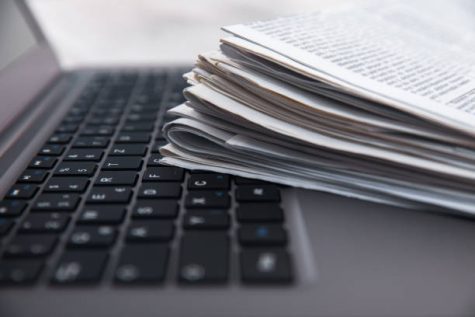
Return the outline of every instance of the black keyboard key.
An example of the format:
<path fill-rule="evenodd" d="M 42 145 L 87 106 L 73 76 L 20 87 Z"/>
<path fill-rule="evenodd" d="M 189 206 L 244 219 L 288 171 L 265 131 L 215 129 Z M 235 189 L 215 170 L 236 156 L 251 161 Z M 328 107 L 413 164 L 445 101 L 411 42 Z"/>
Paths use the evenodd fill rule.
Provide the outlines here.
<path fill-rule="evenodd" d="M 19 228 L 20 232 L 31 233 L 49 233 L 62 232 L 66 227 L 69 221 L 70 217 L 66 214 L 54 213 L 42 213 L 40 214 L 34 214 L 28 215 Z"/>
<path fill-rule="evenodd" d="M 163 165 L 159 162 L 162 157 L 160 154 L 152 154 L 149 159 L 147 163 L 147 166 L 152 167 L 162 166 Z"/>
<path fill-rule="evenodd" d="M 97 162 L 101 160 L 103 153 L 103 151 L 99 149 L 73 149 L 68 152 L 64 158 L 64 161 L 88 161 Z"/>
<path fill-rule="evenodd" d="M 122 131 L 125 132 L 152 132 L 154 128 L 154 123 L 152 122 L 141 122 L 139 123 L 127 123 L 122 127 Z"/>
<path fill-rule="evenodd" d="M 26 169 L 21 175 L 18 179 L 19 184 L 20 183 L 41 183 L 45 180 L 48 175 L 48 172 L 44 170 L 36 169 Z"/>
<path fill-rule="evenodd" d="M 149 143 L 150 139 L 150 135 L 149 133 L 131 132 L 122 132 L 117 136 L 116 143 Z"/>
<path fill-rule="evenodd" d="M 93 116 L 96 117 L 104 118 L 112 116 L 116 116 L 121 115 L 124 111 L 123 106 L 119 104 L 116 106 L 110 107 L 112 106 L 108 105 L 104 107 L 99 107 L 93 110 Z"/>
<path fill-rule="evenodd" d="M 132 215 L 133 218 L 176 218 L 178 211 L 178 202 L 175 200 L 167 200 L 163 199 L 159 200 L 150 200 L 146 199 L 144 200 L 138 200 L 133 208 Z"/>
<path fill-rule="evenodd" d="M 287 234 L 283 227 L 277 224 L 264 224 L 254 225 L 248 224 L 250 225 L 242 225 L 238 230 L 238 238 L 241 245 L 248 246 L 279 246 L 287 244 Z"/>
<path fill-rule="evenodd" d="M 8 234 L 8 233 L 11 229 L 14 223 L 14 221 L 10 219 L 4 219 L 0 218 L 0 236 L 4 236 L 4 235 Z"/>
<path fill-rule="evenodd" d="M 102 170 L 112 170 L 116 171 L 123 170 L 132 170 L 137 171 L 141 169 L 142 163 L 142 157 L 131 156 L 129 157 L 108 157 L 105 161 L 102 167 Z"/>
<path fill-rule="evenodd" d="M 174 225 L 172 221 L 164 220 L 148 220 L 146 221 L 133 221 L 129 226 L 127 232 L 127 240 L 133 242 L 152 242 L 169 241 L 173 238 L 174 232 Z"/>
<path fill-rule="evenodd" d="M 143 179 L 144 182 L 153 181 L 182 181 L 184 177 L 184 169 L 177 167 L 165 166 L 160 167 L 153 167 L 147 168 L 144 174 Z"/>
<path fill-rule="evenodd" d="M 65 147 L 64 145 L 56 144 L 46 144 L 39 152 L 40 155 L 53 156 L 57 156 L 61 155 L 64 151 Z"/>
<path fill-rule="evenodd" d="M 240 268 L 242 281 L 245 283 L 256 284 L 286 284 L 291 283 L 293 279 L 292 266 L 291 260 L 289 255 L 284 249 L 248 249 L 241 252 L 240 257 Z"/>
<path fill-rule="evenodd" d="M 125 214 L 126 210 L 124 206 L 120 205 L 86 205 L 78 219 L 78 223 L 83 224 L 119 224 L 123 221 Z"/>
<path fill-rule="evenodd" d="M 50 156 L 37 156 L 30 162 L 29 167 L 29 168 L 42 169 L 50 169 L 54 166 L 57 161 L 58 160 L 54 157 Z"/>
<path fill-rule="evenodd" d="M 207 174 L 195 174 L 191 175 L 188 181 L 188 189 L 214 189 L 229 190 L 229 176 L 224 174 L 209 173 Z"/>
<path fill-rule="evenodd" d="M 227 281 L 229 273 L 229 252 L 230 254 L 229 238 L 225 232 L 188 232 L 182 237 L 179 254 L 178 279 L 181 283 L 190 284 L 224 283 Z"/>
<path fill-rule="evenodd" d="M 154 112 L 159 110 L 159 105 L 155 105 L 153 104 L 149 105 L 138 103 L 134 103 L 134 104 L 130 106 L 130 110 L 134 112 L 147 112 L 149 111 Z"/>
<path fill-rule="evenodd" d="M 9 199 L 28 199 L 33 197 L 37 191 L 38 190 L 38 186 L 37 185 L 29 184 L 14 184 L 7 193 L 5 197 Z"/>
<path fill-rule="evenodd" d="M 71 177 L 52 177 L 47 183 L 44 188 L 44 192 L 74 192 L 81 193 L 85 191 L 89 182 L 87 178 Z"/>
<path fill-rule="evenodd" d="M 236 200 L 241 202 L 280 202 L 280 193 L 279 188 L 275 185 L 239 185 L 236 191 Z"/>
<path fill-rule="evenodd" d="M 132 191 L 130 187 L 116 186 L 112 187 L 93 187 L 88 197 L 87 202 L 90 203 L 128 203 L 130 200 L 132 195 Z"/>
<path fill-rule="evenodd" d="M 266 185 L 270 184 L 269 182 L 261 180 L 248 178 L 240 177 L 237 176 L 234 178 L 236 185 Z"/>
<path fill-rule="evenodd" d="M 12 259 L 13 260 L 7 260 L 0 262 L 0 285 L 7 284 L 30 284 L 35 282 L 40 274 L 44 264 L 41 260 L 34 260 L 36 261 L 28 260 L 29 261 Z"/>
<path fill-rule="evenodd" d="M 126 122 L 127 124 L 134 123 L 152 123 L 156 120 L 156 116 L 153 112 L 151 113 L 142 114 L 134 112 L 130 113 L 129 113 L 126 118 Z"/>
<path fill-rule="evenodd" d="M 93 248 L 108 247 L 112 245 L 115 241 L 117 234 L 117 230 L 110 226 L 77 226 L 73 231 L 68 241 L 68 247 L 75 248 Z"/>
<path fill-rule="evenodd" d="M 7 217 L 15 217 L 20 216 L 25 209 L 27 205 L 27 203 L 23 201 L 11 200 L 3 200 L 5 201 L 0 201 L 0 218 Z"/>
<path fill-rule="evenodd" d="M 80 202 L 80 196 L 77 194 L 51 194 L 41 194 L 35 202 L 32 207 L 33 210 L 38 211 L 73 211 Z"/>
<path fill-rule="evenodd" d="M 276 203 L 240 203 L 236 211 L 236 217 L 239 222 L 250 222 L 248 223 L 257 222 L 282 222 L 284 218 L 282 208 Z"/>
<path fill-rule="evenodd" d="M 114 125 L 114 126 L 118 124 L 120 120 L 120 116 L 116 115 L 117 116 L 101 117 L 97 117 L 88 119 L 88 123 L 87 121 L 88 126 L 97 125 Z"/>
<path fill-rule="evenodd" d="M 64 124 L 64 123 L 57 127 L 55 132 L 58 133 L 75 133 L 77 130 L 79 126 L 79 124 L 72 124 L 74 123 Z"/>
<path fill-rule="evenodd" d="M 154 199 L 159 198 L 179 198 L 181 195 L 182 188 L 180 183 L 175 183 L 167 182 L 165 183 L 161 183 L 157 184 L 147 183 L 142 184 L 139 189 L 138 196 L 140 198 Z"/>
<path fill-rule="evenodd" d="M 165 278 L 169 256 L 169 247 L 165 244 L 143 244 L 145 245 L 128 244 L 122 250 L 117 267 L 115 271 L 115 280 L 120 283 L 130 284 L 139 283 L 153 283 L 162 282 Z"/>
<path fill-rule="evenodd" d="M 119 185 L 128 185 L 132 186 L 135 185 L 137 178 L 137 173 L 129 171 L 121 171 L 120 173 L 109 171 L 101 171 L 95 181 L 95 185 L 104 185 L 108 186 Z"/>
<path fill-rule="evenodd" d="M 230 218 L 228 213 L 226 210 L 212 209 L 207 209 L 205 210 L 201 210 L 189 211 L 184 215 L 183 222 L 183 227 L 186 229 L 204 230 L 211 229 L 221 229 L 225 230 L 229 228 L 230 224 Z"/>
<path fill-rule="evenodd" d="M 5 251 L 5 257 L 36 257 L 45 256 L 52 253 L 57 242 L 58 238 L 56 235 L 50 234 L 29 234 L 25 235 L 19 235 L 14 238 L 9 244 Z"/>
<path fill-rule="evenodd" d="M 88 283 L 95 283 L 99 282 L 107 261 L 108 255 L 106 252 L 94 250 L 76 250 L 72 251 L 66 251 L 61 258 L 56 268 L 52 277 L 52 282 L 56 284 Z"/>
<path fill-rule="evenodd" d="M 185 201 L 185 206 L 188 208 L 228 208 L 230 205 L 230 197 L 226 191 L 190 191 L 187 195 Z"/>
<path fill-rule="evenodd" d="M 108 146 L 109 142 L 110 139 L 105 137 L 80 137 L 73 143 L 73 148 L 105 148 Z"/>
<path fill-rule="evenodd" d="M 71 141 L 72 137 L 72 134 L 54 134 L 49 138 L 48 143 L 53 144 L 67 144 Z"/>
<path fill-rule="evenodd" d="M 190 175 L 199 174 L 203 174 L 210 173 L 209 171 L 201 170 L 190 170 L 188 171 Z"/>
<path fill-rule="evenodd" d="M 111 157 L 112 156 L 141 156 L 145 156 L 147 149 L 146 145 L 142 144 L 118 144 L 113 146 L 110 152 Z"/>
<path fill-rule="evenodd" d="M 81 136 L 111 136 L 114 134 L 115 130 L 112 126 L 86 126 L 81 132 Z"/>
<path fill-rule="evenodd" d="M 88 162 L 62 162 L 57 168 L 54 173 L 55 176 L 92 176 L 97 168 L 96 164 Z"/>

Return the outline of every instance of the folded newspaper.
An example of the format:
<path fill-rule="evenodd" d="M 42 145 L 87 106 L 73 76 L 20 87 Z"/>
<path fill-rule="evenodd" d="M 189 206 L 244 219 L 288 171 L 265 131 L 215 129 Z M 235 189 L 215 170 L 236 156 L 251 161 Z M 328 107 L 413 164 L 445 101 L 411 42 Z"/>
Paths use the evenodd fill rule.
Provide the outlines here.
<path fill-rule="evenodd" d="M 187 102 L 168 111 L 178 118 L 164 126 L 164 133 L 169 143 L 161 148 L 162 163 L 186 168 L 222 172 L 284 184 L 394 205 L 458 213 L 475 216 L 475 57 L 472 52 L 475 47 L 475 8 L 470 1 L 441 1 L 438 6 L 426 1 L 403 2 L 399 1 L 383 2 L 378 1 L 355 7 L 350 6 L 247 24 L 224 27 L 229 36 L 222 39 L 219 50 L 200 55 L 194 69 L 184 76 L 191 85 L 184 92 Z"/>

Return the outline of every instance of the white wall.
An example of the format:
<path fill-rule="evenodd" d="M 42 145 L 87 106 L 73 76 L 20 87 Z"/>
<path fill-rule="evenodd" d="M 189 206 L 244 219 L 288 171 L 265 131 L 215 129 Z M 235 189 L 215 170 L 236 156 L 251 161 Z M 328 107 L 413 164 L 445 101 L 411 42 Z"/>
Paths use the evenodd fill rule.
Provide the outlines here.
<path fill-rule="evenodd" d="M 340 3 L 344 0 L 194 0 L 30 0 L 29 2 L 57 52 L 64 67 L 71 68 L 89 65 L 132 64 L 192 63 L 198 53 L 217 48 L 219 37 L 224 34 L 219 31 L 219 26 L 315 10 L 325 6 Z"/>

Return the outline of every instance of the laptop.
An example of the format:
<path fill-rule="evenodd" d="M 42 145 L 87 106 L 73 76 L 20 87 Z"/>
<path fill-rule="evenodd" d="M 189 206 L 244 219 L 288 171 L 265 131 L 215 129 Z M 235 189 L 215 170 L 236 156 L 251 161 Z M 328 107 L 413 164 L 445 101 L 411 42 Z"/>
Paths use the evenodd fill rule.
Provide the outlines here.
<path fill-rule="evenodd" d="M 62 71 L 52 50 L 23 2 L 3 0 L 0 7 L 0 316 L 10 317 L 21 316 L 207 316 L 475 316 L 475 223 L 470 220 L 424 211 L 409 210 L 222 174 L 186 170 L 160 164 L 159 148 L 166 142 L 160 130 L 164 123 L 173 119 L 166 110 L 184 101 L 181 92 L 186 85 L 181 76 L 188 68 L 160 67 Z"/>

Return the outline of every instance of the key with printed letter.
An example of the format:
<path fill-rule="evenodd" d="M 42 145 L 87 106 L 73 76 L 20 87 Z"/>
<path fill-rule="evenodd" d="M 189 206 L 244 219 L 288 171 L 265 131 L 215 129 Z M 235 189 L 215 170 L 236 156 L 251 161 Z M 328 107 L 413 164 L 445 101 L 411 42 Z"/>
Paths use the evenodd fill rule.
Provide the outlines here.
<path fill-rule="evenodd" d="M 54 157 L 50 156 L 37 156 L 30 162 L 29 166 L 30 168 L 41 169 L 50 169 L 54 166 L 57 161 L 58 160 Z"/>
<path fill-rule="evenodd" d="M 166 166 L 162 166 L 160 167 L 153 167 L 147 168 L 144 174 L 143 179 L 144 182 L 155 181 L 182 181 L 184 177 L 184 172 L 183 168 Z"/>
<path fill-rule="evenodd" d="M 72 233 L 68 241 L 68 247 L 75 248 L 83 248 L 92 247 L 96 248 L 103 247 L 107 247 L 113 244 L 117 235 L 117 231 L 113 227 L 109 226 L 77 226 Z"/>
<path fill-rule="evenodd" d="M 113 157 L 108 157 L 105 161 L 103 165 L 102 170 L 132 170 L 136 171 L 140 170 L 140 169 L 142 165 L 142 159 L 143 158 L 134 156 L 126 157 L 117 157 L 111 156 Z"/>
<path fill-rule="evenodd" d="M 56 284 L 85 283 L 97 283 L 100 279 L 106 263 L 107 262 L 108 254 L 102 251 L 96 251 L 83 250 L 79 251 L 66 251 L 61 258 L 52 276 L 52 282 Z"/>
<path fill-rule="evenodd" d="M 109 138 L 95 136 L 97 137 L 80 137 L 74 142 L 73 147 L 74 148 L 105 148 L 108 146 L 109 142 Z"/>
<path fill-rule="evenodd" d="M 99 149 L 71 149 L 66 155 L 64 159 L 64 161 L 88 161 L 97 162 L 101 160 L 103 153 L 103 151 Z"/>
<path fill-rule="evenodd" d="M 80 200 L 80 196 L 77 194 L 41 194 L 35 202 L 32 207 L 33 210 L 38 211 L 73 211 L 78 204 Z"/>
<path fill-rule="evenodd" d="M 118 135 L 116 142 L 119 143 L 147 143 L 150 141 L 150 137 L 149 133 L 130 132 L 124 133 L 123 132 Z"/>
<path fill-rule="evenodd" d="M 230 198 L 227 192 L 223 191 L 190 191 L 187 195 L 185 201 L 185 206 L 188 208 L 228 208 L 230 205 Z"/>
<path fill-rule="evenodd" d="M 178 202 L 175 200 L 170 199 L 170 200 L 165 199 L 155 200 L 144 199 L 142 200 L 138 200 L 133 209 L 132 214 L 132 218 L 175 218 L 178 213 Z"/>
<path fill-rule="evenodd" d="M 191 210 L 186 212 L 183 219 L 183 227 L 186 229 L 192 229 L 196 230 L 211 229 L 217 230 L 218 229 L 228 229 L 230 225 L 230 218 L 227 210 L 213 209 L 207 209 L 203 210 Z"/>
<path fill-rule="evenodd" d="M 119 173 L 111 171 L 101 171 L 97 177 L 94 185 L 104 185 L 108 186 L 119 185 L 128 185 L 132 186 L 135 185 L 137 178 L 137 173 L 134 171 L 122 171 Z"/>
<path fill-rule="evenodd" d="M 0 201 L 0 217 L 15 217 L 21 215 L 22 213 L 25 209 L 27 205 L 27 203 L 23 201 L 15 200 L 3 200 L 5 201 Z"/>
<path fill-rule="evenodd" d="M 14 199 L 28 199 L 33 197 L 37 191 L 38 190 L 38 186 L 31 184 L 15 184 L 17 185 L 13 185 L 7 193 L 5 198 Z"/>
<path fill-rule="evenodd" d="M 280 224 L 247 224 L 241 226 L 238 230 L 238 236 L 240 244 L 247 246 L 256 246 L 279 245 L 285 245 L 287 242 L 287 234 Z"/>
<path fill-rule="evenodd" d="M 112 156 L 144 156 L 147 150 L 147 149 L 146 145 L 142 144 L 118 144 L 113 146 L 110 152 L 111 157 Z"/>
<path fill-rule="evenodd" d="M 116 282 L 129 284 L 136 283 L 153 283 L 162 282 L 165 277 L 169 254 L 169 247 L 165 244 L 127 244 L 123 249 L 121 253 L 118 265 L 115 272 L 115 278 Z"/>
<path fill-rule="evenodd" d="M 261 284 L 286 284 L 291 283 L 293 279 L 291 259 L 288 253 L 282 249 L 248 249 L 241 252 L 241 278 L 244 283 Z"/>
<path fill-rule="evenodd" d="M 216 189 L 225 190 L 229 189 L 229 177 L 228 175 L 213 173 L 205 174 L 192 174 L 188 181 L 188 189 Z"/>
<path fill-rule="evenodd" d="M 179 255 L 178 278 L 179 282 L 186 284 L 224 283 L 228 280 L 229 270 L 229 238 L 225 232 L 187 232 L 181 239 Z"/>
<path fill-rule="evenodd" d="M 94 173 L 96 169 L 96 164 L 87 162 L 62 162 L 57 168 L 54 173 L 55 176 L 92 176 Z"/>
<path fill-rule="evenodd" d="M 86 205 L 78 219 L 78 223 L 85 224 L 119 224 L 123 221 L 126 211 L 124 205 Z"/>
<path fill-rule="evenodd" d="M 19 184 L 20 183 L 41 183 L 45 180 L 48 175 L 48 172 L 44 170 L 36 169 L 26 169 L 18 179 Z"/>
<path fill-rule="evenodd" d="M 27 216 L 21 225 L 19 229 L 20 232 L 31 233 L 49 233 L 62 232 L 66 227 L 70 219 L 69 215 L 62 213 L 39 213 L 37 214 L 32 214 Z"/>
<path fill-rule="evenodd" d="M 182 188 L 180 183 L 172 183 L 165 182 L 156 184 L 148 183 L 143 183 L 140 187 L 138 194 L 138 198 L 150 198 L 148 199 L 157 198 L 177 198 L 181 196 L 181 192 Z"/>
<path fill-rule="evenodd" d="M 44 189 L 44 192 L 76 192 L 80 193 L 85 191 L 89 182 L 87 178 L 71 177 L 54 177 L 49 180 Z"/>
<path fill-rule="evenodd" d="M 65 148 L 65 146 L 64 145 L 54 144 L 46 144 L 39 152 L 40 155 L 53 156 L 58 156 L 62 154 Z"/>
<path fill-rule="evenodd" d="M 0 285 L 5 284 L 30 284 L 34 282 L 38 277 L 44 265 L 43 261 L 39 260 L 34 261 L 30 260 L 25 261 L 25 260 L 10 259 L 0 262 Z"/>
<path fill-rule="evenodd" d="M 35 257 L 44 256 L 50 254 L 53 250 L 57 242 L 58 238 L 55 234 L 20 234 L 15 237 L 10 243 L 5 251 L 5 256 L 10 257 Z"/>
<path fill-rule="evenodd" d="M 236 200 L 240 202 L 268 202 L 266 201 L 273 202 L 280 202 L 280 193 L 277 185 L 271 185 L 239 185 L 236 191 Z"/>
<path fill-rule="evenodd" d="M 127 233 L 127 240 L 133 242 L 145 242 L 170 241 L 173 237 L 175 228 L 173 222 L 168 220 L 156 220 L 138 221 L 138 220 L 132 222 L 129 226 Z"/>
<path fill-rule="evenodd" d="M 108 187 L 104 187 L 93 187 L 87 199 L 87 203 L 128 203 L 132 195 L 132 191 L 130 187 L 120 186 Z"/>

